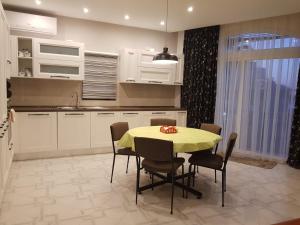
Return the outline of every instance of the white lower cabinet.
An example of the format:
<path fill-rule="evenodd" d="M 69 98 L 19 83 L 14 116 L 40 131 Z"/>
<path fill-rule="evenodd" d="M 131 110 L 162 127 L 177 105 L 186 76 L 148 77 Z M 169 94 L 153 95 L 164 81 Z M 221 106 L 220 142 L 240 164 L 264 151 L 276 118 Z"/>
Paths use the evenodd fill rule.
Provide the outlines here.
<path fill-rule="evenodd" d="M 153 111 L 149 112 L 145 112 L 144 120 L 145 120 L 147 124 L 146 125 L 146 126 L 150 126 L 151 122 L 151 119 L 159 118 L 166 119 L 175 119 L 175 120 L 177 119 L 174 111 Z"/>
<path fill-rule="evenodd" d="M 176 112 L 177 116 L 176 114 L 177 119 L 176 117 L 177 122 L 177 126 L 179 126 L 186 127 L 187 123 L 187 112 L 185 111 L 178 111 Z"/>
<path fill-rule="evenodd" d="M 129 126 L 129 130 L 130 129 L 143 126 L 147 126 L 147 124 L 143 117 L 144 112 L 133 111 L 130 111 L 126 112 L 121 112 L 120 118 L 120 122 L 128 122 Z"/>
<path fill-rule="evenodd" d="M 117 112 L 91 112 L 91 148 L 111 147 L 112 146 L 112 142 L 110 129 L 110 125 L 114 123 L 119 122 L 119 113 Z"/>
<path fill-rule="evenodd" d="M 86 149 L 91 147 L 90 143 L 91 137 L 91 112 L 58 112 L 58 150 Z"/>
<path fill-rule="evenodd" d="M 18 127 L 17 131 L 18 141 L 19 146 L 17 152 L 20 153 L 43 152 L 44 151 L 57 151 L 57 112 L 22 112 L 18 114 Z"/>

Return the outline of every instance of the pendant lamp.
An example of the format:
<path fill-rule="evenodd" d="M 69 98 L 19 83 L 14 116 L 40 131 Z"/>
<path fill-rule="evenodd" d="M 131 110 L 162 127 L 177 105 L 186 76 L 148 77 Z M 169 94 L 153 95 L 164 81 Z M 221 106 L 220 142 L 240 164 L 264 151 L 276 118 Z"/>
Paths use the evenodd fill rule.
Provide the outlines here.
<path fill-rule="evenodd" d="M 153 57 L 153 61 L 151 61 L 155 64 L 174 64 L 178 63 L 178 57 L 175 55 L 170 54 L 168 51 L 168 47 L 164 47 L 162 52 L 158 54 Z M 166 35 L 167 35 L 168 17 L 168 0 L 166 0 L 167 5 L 166 10 Z"/>

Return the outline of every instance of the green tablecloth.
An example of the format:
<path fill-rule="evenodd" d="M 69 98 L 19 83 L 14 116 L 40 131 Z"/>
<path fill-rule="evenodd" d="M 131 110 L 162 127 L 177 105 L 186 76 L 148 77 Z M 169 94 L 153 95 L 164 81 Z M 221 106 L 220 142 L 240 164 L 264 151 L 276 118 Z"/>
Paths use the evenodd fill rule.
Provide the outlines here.
<path fill-rule="evenodd" d="M 173 141 L 174 151 L 178 153 L 187 152 L 191 152 L 213 148 L 218 142 L 222 140 L 222 137 L 213 133 L 199 129 L 190 128 L 182 127 L 177 127 L 177 133 L 173 134 L 165 134 L 160 131 L 160 126 L 150 126 L 148 127 L 140 127 L 132 129 L 126 132 L 123 136 L 118 142 L 118 146 L 123 147 L 131 147 L 134 151 L 134 137 L 145 137 Z"/>

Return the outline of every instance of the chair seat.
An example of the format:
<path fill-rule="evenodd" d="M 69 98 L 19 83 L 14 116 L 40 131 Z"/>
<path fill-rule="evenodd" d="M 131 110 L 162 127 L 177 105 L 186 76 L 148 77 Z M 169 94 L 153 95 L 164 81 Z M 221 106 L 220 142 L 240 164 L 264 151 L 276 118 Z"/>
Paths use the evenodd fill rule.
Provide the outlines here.
<path fill-rule="evenodd" d="M 208 168 L 220 170 L 222 168 L 223 162 L 223 157 L 219 155 L 209 154 L 194 154 L 189 158 L 188 162 L 194 165 L 206 167 Z"/>
<path fill-rule="evenodd" d="M 132 148 L 121 148 L 123 149 L 119 149 L 117 150 L 117 154 L 122 155 L 126 155 L 135 156 L 135 152 L 130 149 Z"/>
<path fill-rule="evenodd" d="M 144 159 L 142 162 L 142 167 L 149 171 L 157 172 L 168 173 L 172 172 L 172 163 L 170 162 L 160 162 Z M 185 159 L 180 157 L 176 158 L 174 158 L 174 172 L 181 166 L 182 166 L 185 161 Z"/>

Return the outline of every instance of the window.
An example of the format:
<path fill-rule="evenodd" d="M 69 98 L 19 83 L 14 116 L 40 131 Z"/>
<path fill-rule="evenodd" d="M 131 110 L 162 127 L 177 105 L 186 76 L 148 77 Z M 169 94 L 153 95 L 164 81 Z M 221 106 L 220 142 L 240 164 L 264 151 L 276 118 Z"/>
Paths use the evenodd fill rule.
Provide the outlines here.
<path fill-rule="evenodd" d="M 116 55 L 112 55 L 96 53 L 91 53 L 85 52 L 85 78 L 83 82 L 82 95 L 82 99 L 99 100 L 116 100 L 117 86 L 117 74 L 118 58 Z"/>

